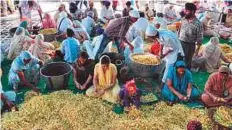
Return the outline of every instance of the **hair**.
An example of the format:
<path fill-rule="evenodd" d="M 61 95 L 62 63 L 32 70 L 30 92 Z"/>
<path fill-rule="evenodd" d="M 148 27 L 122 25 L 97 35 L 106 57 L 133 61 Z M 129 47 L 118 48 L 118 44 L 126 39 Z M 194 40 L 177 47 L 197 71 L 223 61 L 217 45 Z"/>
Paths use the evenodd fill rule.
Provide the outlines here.
<path fill-rule="evenodd" d="M 101 64 L 110 64 L 110 60 L 108 56 L 104 55 L 103 55 L 101 60 Z"/>
<path fill-rule="evenodd" d="M 202 126 L 201 122 L 194 120 L 190 121 L 187 125 L 187 130 L 202 130 Z"/>
<path fill-rule="evenodd" d="M 196 9 L 196 6 L 192 3 L 186 3 L 185 6 L 186 11 L 187 10 L 194 11 L 195 13 Z"/>
<path fill-rule="evenodd" d="M 110 6 L 111 4 L 111 2 L 109 1 L 104 1 L 104 5 L 106 6 Z"/>
<path fill-rule="evenodd" d="M 129 1 L 127 1 L 126 4 L 127 6 L 131 6 L 131 2 Z"/>
<path fill-rule="evenodd" d="M 144 12 L 140 11 L 139 13 L 141 18 L 142 16 L 144 19 L 145 15 Z"/>
<path fill-rule="evenodd" d="M 81 52 L 80 53 L 80 57 L 82 57 L 84 59 L 88 59 L 89 57 L 87 53 L 88 52 L 83 51 Z"/>
<path fill-rule="evenodd" d="M 67 31 L 67 36 L 69 37 L 73 37 L 74 35 L 74 31 L 72 29 L 68 28 Z"/>

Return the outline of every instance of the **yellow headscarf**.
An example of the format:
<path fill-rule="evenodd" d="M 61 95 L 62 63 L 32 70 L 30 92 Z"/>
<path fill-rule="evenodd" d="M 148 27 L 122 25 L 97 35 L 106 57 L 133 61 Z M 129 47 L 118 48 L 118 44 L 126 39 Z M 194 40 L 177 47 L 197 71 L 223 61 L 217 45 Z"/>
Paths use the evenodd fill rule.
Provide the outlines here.
<path fill-rule="evenodd" d="M 98 63 L 95 67 L 94 73 L 98 74 L 98 83 L 100 85 L 95 87 L 99 88 L 104 88 L 108 86 L 112 83 L 114 73 L 115 74 L 117 74 L 117 70 L 115 65 L 111 63 L 109 63 L 109 67 L 105 72 L 104 74 L 103 70 L 101 62 L 102 64 L 102 58 L 104 57 L 108 57 L 110 59 L 108 56 L 105 55 L 101 57 L 100 62 L 101 63 Z"/>

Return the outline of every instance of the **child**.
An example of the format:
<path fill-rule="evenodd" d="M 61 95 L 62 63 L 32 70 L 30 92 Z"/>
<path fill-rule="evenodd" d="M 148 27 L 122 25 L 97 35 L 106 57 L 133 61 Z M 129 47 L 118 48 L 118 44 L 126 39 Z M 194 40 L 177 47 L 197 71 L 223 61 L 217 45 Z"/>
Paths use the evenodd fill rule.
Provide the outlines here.
<path fill-rule="evenodd" d="M 128 108 L 132 105 L 136 106 L 136 108 L 139 108 L 140 106 L 140 91 L 136 86 L 134 79 L 132 80 L 131 80 L 127 82 L 126 83 L 120 91 L 119 96 L 123 103 L 123 106 L 127 108 Z"/>

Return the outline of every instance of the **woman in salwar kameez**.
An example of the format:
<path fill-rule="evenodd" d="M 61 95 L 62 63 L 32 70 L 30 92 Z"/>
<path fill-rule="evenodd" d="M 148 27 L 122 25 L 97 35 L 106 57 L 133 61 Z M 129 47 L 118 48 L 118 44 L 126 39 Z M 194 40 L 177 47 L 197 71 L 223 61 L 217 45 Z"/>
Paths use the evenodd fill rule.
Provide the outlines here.
<path fill-rule="evenodd" d="M 97 97 L 102 98 L 102 99 L 112 103 L 118 103 L 119 97 L 120 88 L 117 79 L 117 69 L 115 65 L 111 63 L 110 62 L 110 58 L 107 56 L 105 55 L 101 57 L 100 62 L 101 63 L 96 64 L 94 71 L 94 75 L 93 84 L 95 84 L 86 91 L 86 95 L 90 97 Z"/>
<path fill-rule="evenodd" d="M 40 34 L 36 36 L 35 40 L 35 44 L 32 44 L 29 49 L 29 53 L 30 51 L 32 55 L 41 60 L 44 62 L 48 62 L 52 60 L 52 56 L 54 56 L 55 52 L 55 48 L 51 43 L 45 42 L 44 41 L 44 36 L 41 34 Z"/>
<path fill-rule="evenodd" d="M 24 28 L 20 27 L 18 27 L 11 42 L 8 55 L 7 58 L 11 60 L 12 60 L 19 55 L 22 51 L 27 50 L 28 50 L 32 43 L 34 43 L 34 40 L 25 34 L 25 32 L 26 32 Z"/>
<path fill-rule="evenodd" d="M 35 91 L 38 92 L 40 91 L 36 86 L 32 84 L 36 82 L 40 66 L 43 65 L 43 62 L 40 60 L 31 55 L 31 53 L 27 51 L 22 51 L 19 56 L 15 58 L 11 65 L 10 71 L 9 72 L 9 76 L 8 81 L 9 79 L 9 85 L 16 91 L 18 90 L 18 86 L 24 86 L 30 88 Z"/>

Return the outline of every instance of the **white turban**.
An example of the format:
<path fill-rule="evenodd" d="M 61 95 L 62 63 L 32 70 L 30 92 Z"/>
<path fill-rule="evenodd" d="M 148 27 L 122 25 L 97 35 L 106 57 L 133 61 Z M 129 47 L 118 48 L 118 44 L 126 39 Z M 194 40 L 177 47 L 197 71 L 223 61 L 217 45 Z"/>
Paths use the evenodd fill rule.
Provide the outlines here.
<path fill-rule="evenodd" d="M 146 36 L 156 36 L 156 35 L 158 31 L 152 24 L 149 24 L 147 27 L 146 32 Z"/>
<path fill-rule="evenodd" d="M 136 18 L 140 18 L 140 15 L 138 11 L 136 10 L 132 10 L 129 12 L 129 16 L 132 17 Z"/>

